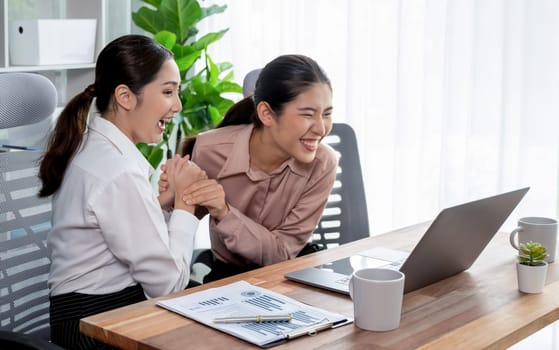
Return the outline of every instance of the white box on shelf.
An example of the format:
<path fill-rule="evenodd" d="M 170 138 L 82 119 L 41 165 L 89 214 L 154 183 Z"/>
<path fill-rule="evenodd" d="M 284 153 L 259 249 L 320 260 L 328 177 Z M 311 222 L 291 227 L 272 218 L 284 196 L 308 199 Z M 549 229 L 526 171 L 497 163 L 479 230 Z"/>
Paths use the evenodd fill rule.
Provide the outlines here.
<path fill-rule="evenodd" d="M 10 20 L 9 38 L 10 65 L 48 65 L 93 63 L 94 59 L 96 36 L 96 19 L 36 19 L 32 20 Z"/>

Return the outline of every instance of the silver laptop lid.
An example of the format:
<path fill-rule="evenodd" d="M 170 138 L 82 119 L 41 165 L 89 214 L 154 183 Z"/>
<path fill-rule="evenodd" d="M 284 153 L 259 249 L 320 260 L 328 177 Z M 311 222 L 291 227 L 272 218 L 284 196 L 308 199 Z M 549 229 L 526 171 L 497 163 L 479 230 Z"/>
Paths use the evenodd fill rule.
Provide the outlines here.
<path fill-rule="evenodd" d="M 447 208 L 440 212 L 405 261 L 398 269 L 406 274 L 405 287 L 405 292 L 412 291 L 464 271 L 471 266 L 530 188 L 525 188 Z M 318 287 L 342 293 L 348 294 L 347 282 L 352 271 L 361 267 L 389 266 L 391 262 L 397 261 L 393 256 L 404 253 L 381 247 L 374 247 L 354 256 L 337 260 L 329 263 L 286 273 L 285 278 Z"/>
<path fill-rule="evenodd" d="M 468 269 L 478 257 L 529 189 L 529 187 L 447 208 L 440 212 L 399 270 L 406 274 L 405 292 L 415 290 Z"/>

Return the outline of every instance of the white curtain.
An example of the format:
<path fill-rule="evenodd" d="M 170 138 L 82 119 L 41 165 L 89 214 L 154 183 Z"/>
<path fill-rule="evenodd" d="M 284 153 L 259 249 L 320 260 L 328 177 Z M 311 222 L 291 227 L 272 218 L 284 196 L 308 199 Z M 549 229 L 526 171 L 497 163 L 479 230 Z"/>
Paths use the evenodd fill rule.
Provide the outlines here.
<path fill-rule="evenodd" d="M 440 209 L 467 201 L 526 186 L 532 188 L 505 225 L 510 230 L 520 216 L 557 216 L 559 152 L 559 1 L 552 0 L 285 0 L 202 1 L 203 7 L 213 3 L 229 5 L 225 13 L 208 17 L 200 27 L 201 33 L 230 28 L 224 38 L 210 47 L 210 52 L 215 61 L 232 61 L 239 84 L 247 72 L 264 64 L 278 55 L 288 53 L 306 54 L 317 60 L 329 75 L 334 89 L 334 117 L 336 121 L 349 123 L 357 132 L 373 235 L 421 221 L 433 219 Z"/>

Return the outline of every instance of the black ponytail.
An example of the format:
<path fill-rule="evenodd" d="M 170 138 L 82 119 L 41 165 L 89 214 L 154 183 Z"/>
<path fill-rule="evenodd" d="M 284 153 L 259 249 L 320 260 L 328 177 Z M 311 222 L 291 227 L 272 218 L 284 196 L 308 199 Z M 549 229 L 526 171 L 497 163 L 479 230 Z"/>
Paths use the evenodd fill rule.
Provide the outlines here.
<path fill-rule="evenodd" d="M 64 176 L 71 159 L 75 154 L 82 141 L 87 122 L 88 113 L 95 93 L 92 85 L 85 90 L 74 97 L 66 106 L 59 116 L 55 127 L 49 138 L 47 149 L 42 158 L 39 170 L 39 177 L 42 182 L 42 186 L 39 192 L 39 197 L 47 197 L 57 191 L 61 185 Z"/>

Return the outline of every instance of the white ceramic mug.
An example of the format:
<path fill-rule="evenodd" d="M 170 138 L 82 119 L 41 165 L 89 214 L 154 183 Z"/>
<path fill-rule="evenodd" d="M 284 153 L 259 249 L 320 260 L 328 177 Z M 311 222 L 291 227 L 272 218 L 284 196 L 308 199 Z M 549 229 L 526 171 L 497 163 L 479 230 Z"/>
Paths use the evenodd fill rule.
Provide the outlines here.
<path fill-rule="evenodd" d="M 525 243 L 529 241 L 538 242 L 545 247 L 548 255 L 546 261 L 549 263 L 553 262 L 555 258 L 557 242 L 557 221 L 551 218 L 537 217 L 527 217 L 519 219 L 518 223 L 518 227 L 510 233 L 510 243 L 515 249 L 519 249 L 518 245 L 521 243 Z M 516 241 L 515 237 L 518 233 L 518 244 Z"/>
<path fill-rule="evenodd" d="M 387 331 L 395 329 L 399 327 L 400 323 L 405 276 L 402 272 L 395 270 L 384 268 L 366 268 L 355 271 L 352 275 L 349 284 L 350 295 L 353 300 L 354 306 L 354 316 L 356 326 L 362 329 L 372 331 Z"/>

